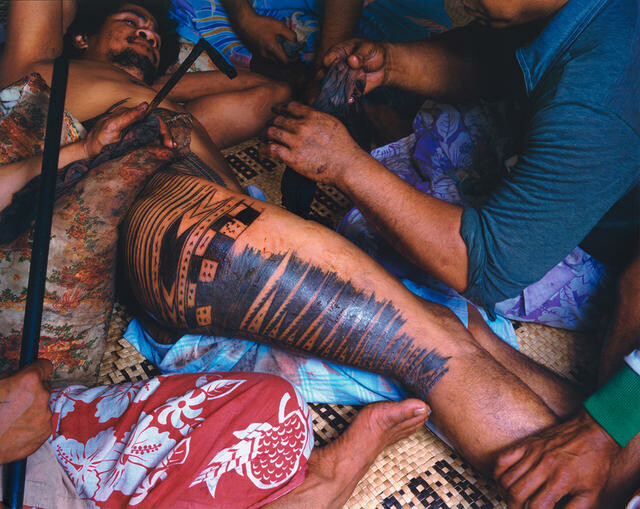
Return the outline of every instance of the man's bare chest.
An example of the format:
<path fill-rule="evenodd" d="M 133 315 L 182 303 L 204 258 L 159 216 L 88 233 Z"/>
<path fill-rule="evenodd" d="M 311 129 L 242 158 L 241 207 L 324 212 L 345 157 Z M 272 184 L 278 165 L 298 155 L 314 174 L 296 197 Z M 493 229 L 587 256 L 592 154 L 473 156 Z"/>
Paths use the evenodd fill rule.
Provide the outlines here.
<path fill-rule="evenodd" d="M 81 121 L 98 116 L 117 103 L 124 101 L 124 106 L 133 107 L 144 101 L 151 101 L 156 92 L 149 87 L 139 84 L 120 73 L 99 72 L 91 73 L 70 67 L 66 98 L 65 108 Z"/>

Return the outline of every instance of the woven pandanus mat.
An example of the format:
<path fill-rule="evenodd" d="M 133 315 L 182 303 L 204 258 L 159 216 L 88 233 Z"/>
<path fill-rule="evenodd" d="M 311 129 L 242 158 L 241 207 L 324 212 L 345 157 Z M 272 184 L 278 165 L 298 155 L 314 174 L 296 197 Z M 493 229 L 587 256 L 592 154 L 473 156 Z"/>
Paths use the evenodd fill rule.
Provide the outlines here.
<path fill-rule="evenodd" d="M 492 481 L 477 472 L 445 444 L 425 428 L 384 450 L 359 484 L 345 507 L 352 509 L 361 508 L 488 508 L 505 506 Z M 534 324 L 514 323 L 522 352 L 560 374 L 584 384 L 594 377 L 598 348 L 588 336 Z M 131 316 L 121 304 L 115 303 L 113 310 L 106 345 L 106 351 L 101 366 L 99 384 L 108 384 L 147 379 L 160 373 L 121 336 Z M 285 166 L 258 157 L 258 141 L 254 139 L 226 150 L 224 155 L 243 186 L 252 184 L 261 188 L 270 202 L 281 204 L 280 180 Z M 343 432 L 358 412 L 358 407 L 341 405 L 311 404 L 316 446 L 321 447 L 334 439 Z M 327 186 L 319 186 L 312 207 L 313 214 L 328 226 L 335 226 L 349 207 L 348 200 L 338 191 Z"/>

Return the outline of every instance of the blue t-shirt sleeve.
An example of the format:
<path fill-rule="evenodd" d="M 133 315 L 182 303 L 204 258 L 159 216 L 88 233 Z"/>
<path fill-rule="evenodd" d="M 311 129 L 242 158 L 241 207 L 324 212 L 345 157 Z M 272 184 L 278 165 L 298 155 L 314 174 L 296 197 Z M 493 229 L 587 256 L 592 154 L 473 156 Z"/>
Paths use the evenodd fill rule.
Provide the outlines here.
<path fill-rule="evenodd" d="M 468 285 L 465 296 L 484 305 L 489 305 L 517 295 L 527 286 L 537 281 L 581 242 L 607 211 L 639 181 L 640 141 L 638 133 L 617 117 L 596 107 L 567 102 L 549 106 L 536 112 L 531 120 L 523 153 L 515 167 L 481 208 L 464 210 L 460 233 L 466 244 L 469 258 Z"/>

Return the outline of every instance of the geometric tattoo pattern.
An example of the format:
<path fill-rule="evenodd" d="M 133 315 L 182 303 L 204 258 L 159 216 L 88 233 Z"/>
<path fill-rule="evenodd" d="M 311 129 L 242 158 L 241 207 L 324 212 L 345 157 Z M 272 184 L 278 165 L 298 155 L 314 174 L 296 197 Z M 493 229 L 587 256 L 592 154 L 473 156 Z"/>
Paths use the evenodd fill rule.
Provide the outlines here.
<path fill-rule="evenodd" d="M 403 332 L 405 320 L 399 310 L 387 299 L 377 297 L 374 292 L 357 288 L 336 273 L 302 260 L 290 251 L 265 255 L 258 247 L 234 248 L 235 241 L 263 214 L 243 196 L 224 192 L 221 199 L 216 186 L 197 178 L 159 173 L 154 176 L 130 211 L 124 226 L 124 254 L 133 290 L 143 306 L 162 323 L 188 331 L 248 338 L 307 353 L 397 378 L 423 397 L 446 372 L 447 359 Z"/>

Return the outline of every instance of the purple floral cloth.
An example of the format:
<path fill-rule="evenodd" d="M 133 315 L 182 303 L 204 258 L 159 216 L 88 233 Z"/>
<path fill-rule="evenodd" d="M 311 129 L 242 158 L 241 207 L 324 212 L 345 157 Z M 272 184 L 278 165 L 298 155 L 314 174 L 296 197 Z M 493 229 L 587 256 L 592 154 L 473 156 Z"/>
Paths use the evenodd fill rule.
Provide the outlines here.
<path fill-rule="evenodd" d="M 373 151 L 372 155 L 392 171 L 419 190 L 448 202 L 465 207 L 480 205 L 516 162 L 522 138 L 520 112 L 514 104 L 480 104 L 453 106 L 428 100 L 424 104 L 414 120 L 414 134 Z M 577 246 L 539 281 L 527 287 L 516 297 L 497 303 L 494 310 L 511 320 L 530 321 L 572 330 L 589 330 L 599 326 L 604 314 L 609 307 L 615 280 L 612 270 Z M 377 232 L 355 207 L 344 217 L 337 231 L 351 240 L 399 277 L 408 279 L 420 285 L 441 290 L 443 285 L 402 258 Z"/>

